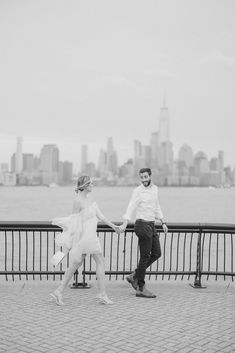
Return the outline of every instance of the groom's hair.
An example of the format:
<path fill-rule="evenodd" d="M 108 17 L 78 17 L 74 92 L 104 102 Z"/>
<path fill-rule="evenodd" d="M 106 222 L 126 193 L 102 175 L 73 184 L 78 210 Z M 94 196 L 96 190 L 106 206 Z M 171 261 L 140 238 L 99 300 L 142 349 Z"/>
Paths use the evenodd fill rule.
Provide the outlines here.
<path fill-rule="evenodd" d="M 152 174 L 152 173 L 151 169 L 146 167 L 147 168 L 142 168 L 139 170 L 139 174 L 141 174 L 147 172 L 149 175 L 150 177 Z"/>

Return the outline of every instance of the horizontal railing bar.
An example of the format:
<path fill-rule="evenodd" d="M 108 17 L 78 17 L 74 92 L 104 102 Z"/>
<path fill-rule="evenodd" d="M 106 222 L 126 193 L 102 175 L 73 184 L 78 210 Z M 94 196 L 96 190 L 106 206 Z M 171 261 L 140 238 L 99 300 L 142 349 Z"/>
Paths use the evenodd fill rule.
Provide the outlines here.
<path fill-rule="evenodd" d="M 0 271 L 0 275 L 32 275 L 48 275 L 46 274 L 55 275 L 60 275 L 65 273 L 65 271 L 33 271 L 19 271 L 15 270 L 17 271 Z"/>
<path fill-rule="evenodd" d="M 17 271 L 0 271 L 0 275 L 50 275 L 61 275 L 65 273 L 65 271 L 19 271 L 15 270 Z M 164 275 L 162 274 L 169 275 L 194 275 L 197 273 L 194 271 L 184 271 L 186 272 L 180 271 L 146 271 L 146 275 Z M 114 275 L 126 275 L 131 273 L 132 272 L 128 270 L 126 271 L 119 270 L 121 271 L 111 271 L 107 270 L 106 272 L 105 270 L 105 274 Z M 85 271 L 81 271 L 81 273 L 85 273 L 87 275 L 96 275 L 96 271 L 91 271 L 87 270 Z M 218 275 L 220 274 L 218 273 L 213 273 Z"/>
<path fill-rule="evenodd" d="M 161 271 L 146 271 L 146 276 L 149 275 L 170 275 L 195 275 L 196 273 L 196 271 L 163 271 L 159 270 Z M 124 275 L 132 273 L 134 271 L 128 271 L 130 270 L 125 271 L 119 270 L 121 271 L 111 271 L 107 270 L 106 272 L 105 270 L 105 274 L 116 275 Z M 93 271 L 86 270 L 84 273 L 88 275 L 95 275 L 96 273 L 97 272 Z"/>
<path fill-rule="evenodd" d="M 227 272 L 217 271 L 219 272 L 213 271 L 201 271 L 201 274 L 204 275 L 219 275 L 223 276 L 221 275 L 228 276 L 235 276 L 235 272 Z"/>
<path fill-rule="evenodd" d="M 60 275 L 65 273 L 65 271 L 0 271 L 0 275 L 7 275 L 5 274 L 12 275 L 48 275 Z M 170 274 L 175 275 L 175 274 L 180 275 L 189 275 L 189 274 L 193 275 L 197 272 L 193 271 L 146 271 L 146 275 L 160 275 L 164 274 L 166 275 Z M 230 272 L 202 271 L 201 274 L 204 275 L 220 275 L 231 276 L 235 276 L 235 272 L 232 273 Z M 122 275 L 125 274 L 129 274 L 133 272 L 128 270 L 126 271 L 108 271 L 108 270 L 104 273 L 114 275 L 118 274 Z M 88 275 L 94 275 L 97 273 L 94 271 L 90 271 L 86 270 L 84 273 Z"/>
<path fill-rule="evenodd" d="M 199 231 L 206 232 L 216 231 L 217 233 L 222 232 L 227 231 L 225 232 L 235 233 L 235 224 L 208 223 L 167 223 L 169 231 L 190 231 L 194 230 L 195 232 Z M 0 230 L 28 230 L 43 231 L 41 230 L 48 231 L 59 231 L 61 228 L 58 226 L 54 225 L 49 222 L 40 221 L 34 222 L 36 221 L 21 221 L 23 222 L 15 221 L 0 221 Z M 112 232 L 113 231 L 110 227 L 105 225 L 99 222 L 97 227 L 98 231 L 104 231 L 108 229 Z M 133 230 L 134 223 L 129 223 L 125 231 Z M 155 228 L 162 230 L 161 224 L 157 224 Z M 121 222 L 117 222 L 113 222 L 118 225 L 122 224 Z"/>

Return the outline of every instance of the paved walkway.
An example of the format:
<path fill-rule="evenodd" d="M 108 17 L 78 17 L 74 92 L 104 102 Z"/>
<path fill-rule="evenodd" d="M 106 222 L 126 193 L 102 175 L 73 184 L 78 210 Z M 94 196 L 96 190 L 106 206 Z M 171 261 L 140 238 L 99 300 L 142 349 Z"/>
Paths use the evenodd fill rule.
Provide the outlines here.
<path fill-rule="evenodd" d="M 178 352 L 182 353 L 191 352 L 235 352 L 235 283 L 229 282 L 216 283 L 216 281 L 206 282 L 207 289 L 194 289 L 189 286 L 189 282 L 175 281 L 162 281 L 148 282 L 148 287 L 157 294 L 157 299 L 150 299 L 136 298 L 134 291 L 126 281 L 107 281 L 107 291 L 116 304 L 109 306 L 97 303 L 94 298 L 97 290 L 93 279 L 91 289 L 68 289 L 64 295 L 65 306 L 58 307 L 48 294 L 55 289 L 58 283 L 51 281 L 25 281 L 7 282 L 0 280 L 0 352 L 18 353 L 33 352 L 63 353 L 74 352 L 109 352 L 141 352 Z"/>

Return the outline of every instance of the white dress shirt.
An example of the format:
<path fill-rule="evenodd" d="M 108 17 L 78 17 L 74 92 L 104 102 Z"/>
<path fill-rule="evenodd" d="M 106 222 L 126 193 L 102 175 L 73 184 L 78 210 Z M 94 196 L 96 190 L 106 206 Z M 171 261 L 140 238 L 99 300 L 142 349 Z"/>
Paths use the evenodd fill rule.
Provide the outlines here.
<path fill-rule="evenodd" d="M 135 219 L 142 219 L 146 221 L 154 221 L 157 219 L 163 219 L 163 214 L 159 203 L 158 196 L 158 188 L 156 185 L 150 184 L 150 186 L 146 187 L 142 184 L 134 189 L 129 203 L 126 211 L 123 217 L 126 220 L 130 221 L 135 213 Z"/>

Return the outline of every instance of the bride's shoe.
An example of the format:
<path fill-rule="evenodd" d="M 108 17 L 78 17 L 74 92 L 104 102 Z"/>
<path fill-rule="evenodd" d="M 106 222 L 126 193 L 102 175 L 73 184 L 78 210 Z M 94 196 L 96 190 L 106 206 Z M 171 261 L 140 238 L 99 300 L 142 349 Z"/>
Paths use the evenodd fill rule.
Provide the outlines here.
<path fill-rule="evenodd" d="M 54 298 L 56 302 L 56 304 L 60 306 L 64 305 L 64 302 L 62 300 L 62 294 L 57 290 L 53 291 L 55 292 L 50 293 L 50 296 Z"/>
<path fill-rule="evenodd" d="M 100 303 L 107 305 L 113 305 L 113 301 L 109 299 L 107 295 L 105 294 L 101 295 L 103 294 L 99 294 L 95 297 L 99 300 Z"/>

